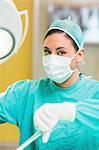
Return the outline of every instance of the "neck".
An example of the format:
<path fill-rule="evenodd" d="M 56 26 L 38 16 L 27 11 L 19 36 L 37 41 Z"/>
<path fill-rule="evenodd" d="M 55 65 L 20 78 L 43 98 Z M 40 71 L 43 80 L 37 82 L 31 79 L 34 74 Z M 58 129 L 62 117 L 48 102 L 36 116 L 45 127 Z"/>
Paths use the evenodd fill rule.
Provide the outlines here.
<path fill-rule="evenodd" d="M 75 72 L 74 72 L 70 78 L 64 82 L 60 84 L 61 83 L 54 83 L 57 85 L 63 88 L 67 88 L 72 85 L 78 80 L 79 80 L 79 75 L 77 71 Z"/>

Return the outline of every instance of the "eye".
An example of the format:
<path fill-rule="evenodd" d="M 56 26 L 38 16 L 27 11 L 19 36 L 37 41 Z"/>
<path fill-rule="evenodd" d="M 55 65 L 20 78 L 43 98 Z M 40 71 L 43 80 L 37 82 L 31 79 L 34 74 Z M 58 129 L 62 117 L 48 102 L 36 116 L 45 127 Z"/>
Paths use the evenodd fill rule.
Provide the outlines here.
<path fill-rule="evenodd" d="M 59 52 L 58 50 L 57 55 L 63 56 L 67 53 L 66 52 L 62 50 L 60 51 Z"/>
<path fill-rule="evenodd" d="M 51 51 L 46 49 L 45 48 L 44 53 L 45 57 L 46 55 L 50 55 L 51 53 Z"/>

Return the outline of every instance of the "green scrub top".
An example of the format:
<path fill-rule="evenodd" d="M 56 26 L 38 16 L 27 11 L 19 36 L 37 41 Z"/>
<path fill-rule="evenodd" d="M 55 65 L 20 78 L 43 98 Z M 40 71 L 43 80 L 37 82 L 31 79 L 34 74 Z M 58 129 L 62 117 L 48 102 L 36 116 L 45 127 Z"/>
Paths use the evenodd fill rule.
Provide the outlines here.
<path fill-rule="evenodd" d="M 0 94 L 0 124 L 7 122 L 9 122 L 18 126 L 20 130 L 20 144 L 21 144 L 27 140 L 34 132 L 35 134 L 35 129 L 33 121 L 33 117 L 35 112 L 39 107 L 45 103 L 60 103 L 66 101 L 75 103 L 77 109 L 76 118 L 74 122 L 62 121 L 58 122 L 56 126 L 54 128 L 51 135 L 49 140 L 48 143 L 44 144 L 41 137 L 40 137 L 34 142 L 28 146 L 25 150 L 99 150 L 99 82 L 95 80 L 89 79 L 82 75 L 81 75 L 79 80 L 68 88 L 61 88 L 54 84 L 55 83 L 48 78 L 47 78 L 36 80 L 25 80 L 19 81 L 10 86 L 6 91 Z"/>

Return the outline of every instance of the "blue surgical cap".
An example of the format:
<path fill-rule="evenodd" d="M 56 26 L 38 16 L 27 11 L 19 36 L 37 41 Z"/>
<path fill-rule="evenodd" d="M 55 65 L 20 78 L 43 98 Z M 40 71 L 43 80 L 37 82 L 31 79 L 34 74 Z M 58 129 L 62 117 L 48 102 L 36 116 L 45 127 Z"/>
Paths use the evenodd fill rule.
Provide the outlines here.
<path fill-rule="evenodd" d="M 66 19 L 62 20 L 59 19 L 53 22 L 52 23 L 46 33 L 47 34 L 50 30 L 57 29 L 62 31 L 66 33 L 73 39 L 76 44 L 77 44 L 78 48 L 82 48 L 84 45 L 84 40 L 83 33 L 79 25 L 78 25 L 71 20 L 70 19 Z"/>

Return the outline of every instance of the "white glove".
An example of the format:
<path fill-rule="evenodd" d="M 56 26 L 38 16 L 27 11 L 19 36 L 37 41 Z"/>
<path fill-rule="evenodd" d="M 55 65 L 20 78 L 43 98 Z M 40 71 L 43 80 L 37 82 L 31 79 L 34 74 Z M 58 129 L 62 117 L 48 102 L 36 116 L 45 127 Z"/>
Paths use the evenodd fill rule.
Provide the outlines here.
<path fill-rule="evenodd" d="M 76 112 L 76 107 L 74 103 L 66 102 L 62 103 L 47 103 L 43 105 L 38 109 L 36 111 L 34 117 L 34 124 L 37 129 L 43 133 L 43 137 L 42 138 L 44 143 L 46 143 L 48 140 L 50 136 L 51 132 L 51 131 L 56 124 L 57 124 L 59 120 L 64 120 L 73 122 L 75 120 Z"/>

